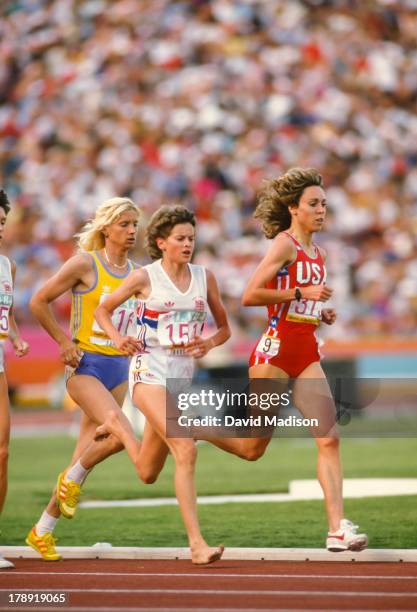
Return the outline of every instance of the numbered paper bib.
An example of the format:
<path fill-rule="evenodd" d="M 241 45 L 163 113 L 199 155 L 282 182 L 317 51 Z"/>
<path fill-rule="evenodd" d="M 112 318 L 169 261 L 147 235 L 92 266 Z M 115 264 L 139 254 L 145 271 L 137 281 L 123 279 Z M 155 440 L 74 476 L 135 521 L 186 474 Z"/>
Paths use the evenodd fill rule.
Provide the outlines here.
<path fill-rule="evenodd" d="M 142 353 L 144 354 L 137 355 L 133 357 L 130 367 L 130 374 L 133 379 L 134 383 L 140 382 L 145 380 L 146 381 L 149 374 L 149 353 Z"/>
<path fill-rule="evenodd" d="M 323 303 L 319 301 L 310 299 L 301 299 L 300 301 L 292 300 L 287 313 L 286 320 L 303 323 L 308 323 L 316 325 L 319 325 L 321 321 L 321 312 Z"/>
<path fill-rule="evenodd" d="M 131 335 L 136 337 L 136 314 L 137 298 L 131 298 L 114 310 L 111 320 L 114 326 L 122 336 Z M 90 337 L 90 341 L 94 344 L 99 345 L 113 346 L 113 344 L 104 331 L 94 318 L 92 330 L 94 335 Z M 109 293 L 103 293 L 100 297 L 99 305 L 108 297 Z"/>
<path fill-rule="evenodd" d="M 206 316 L 206 312 L 194 311 L 171 311 L 171 312 L 159 315 L 158 321 L 157 334 L 159 343 L 163 348 L 172 349 L 177 349 L 190 341 L 196 336 L 201 335 Z"/>
<path fill-rule="evenodd" d="M 3 291 L 0 295 L 0 340 L 6 339 L 8 337 L 9 329 L 9 312 L 13 302 L 13 297 L 12 293 L 3 293 Z"/>
<path fill-rule="evenodd" d="M 271 358 L 277 355 L 279 351 L 280 343 L 280 339 L 271 337 L 267 334 L 263 334 L 255 350 L 255 355 L 266 358 Z"/>

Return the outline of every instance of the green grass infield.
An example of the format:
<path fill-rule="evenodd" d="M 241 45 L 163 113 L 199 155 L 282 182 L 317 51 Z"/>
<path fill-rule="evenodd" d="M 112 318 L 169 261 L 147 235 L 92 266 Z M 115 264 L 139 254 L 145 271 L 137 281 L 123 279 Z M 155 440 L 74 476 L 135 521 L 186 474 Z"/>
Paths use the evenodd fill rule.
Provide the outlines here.
<path fill-rule="evenodd" d="M 203 532 L 209 543 L 237 547 L 323 547 L 327 528 L 323 503 L 319 501 L 242 503 L 211 505 L 200 505 L 199 512 Z M 262 459 L 256 462 L 246 462 L 206 444 L 198 444 L 197 488 L 199 495 L 287 492 L 290 479 L 315 478 L 316 452 L 314 442 L 308 439 L 279 440 L 274 438 Z M 66 466 L 76 442 L 69 437 L 15 438 L 11 444 L 8 497 L 1 519 L 1 545 L 22 545 L 28 531 L 38 519 L 48 500 L 58 473 Z M 116 546 L 187 546 L 186 539 L 178 508 L 173 506 L 142 508 L 79 509 L 73 520 L 60 519 L 55 532 L 61 546 L 87 546 L 99 542 L 109 542 Z M 392 497 L 387 490 L 387 498 L 347 499 L 344 514 L 369 534 L 371 548 L 417 548 L 417 496 Z M 416 478 L 417 438 L 342 439 L 342 452 L 345 477 L 350 478 Z M 173 462 L 170 456 L 158 481 L 152 485 L 144 485 L 137 479 L 134 469 L 125 453 L 120 453 L 99 465 L 90 475 L 83 488 L 83 500 L 109 500 L 166 497 L 173 497 Z"/>

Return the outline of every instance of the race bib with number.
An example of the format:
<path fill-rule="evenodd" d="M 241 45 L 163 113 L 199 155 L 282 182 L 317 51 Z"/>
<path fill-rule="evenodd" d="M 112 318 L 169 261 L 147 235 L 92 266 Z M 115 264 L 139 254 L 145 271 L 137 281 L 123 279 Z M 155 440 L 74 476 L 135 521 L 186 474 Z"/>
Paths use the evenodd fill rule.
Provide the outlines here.
<path fill-rule="evenodd" d="M 317 300 L 307 299 L 304 298 L 299 301 L 293 299 L 291 302 L 287 313 L 286 320 L 302 323 L 308 323 L 316 325 L 319 325 L 321 321 L 321 312 L 323 303 Z"/>
<path fill-rule="evenodd" d="M 121 335 L 124 336 L 130 335 L 136 337 L 136 314 L 137 298 L 131 298 L 114 310 L 111 320 L 114 326 Z M 102 346 L 114 346 L 113 342 L 109 339 L 107 335 L 94 318 L 92 330 L 93 334 L 90 338 L 91 343 Z M 103 293 L 100 297 L 100 304 L 108 297 L 109 293 Z"/>
<path fill-rule="evenodd" d="M 7 339 L 9 332 L 9 312 L 13 302 L 13 297 L 12 293 L 1 292 L 0 295 L 0 340 Z"/>
<path fill-rule="evenodd" d="M 130 375 L 132 378 L 134 383 L 140 382 L 147 381 L 150 375 L 149 358 L 149 353 L 144 353 L 133 357 L 130 367 Z"/>
<path fill-rule="evenodd" d="M 271 358 L 277 355 L 279 351 L 280 343 L 280 339 L 271 337 L 267 334 L 263 334 L 255 350 L 255 354 L 260 357 Z"/>
<path fill-rule="evenodd" d="M 160 346 L 167 349 L 174 350 L 176 354 L 180 354 L 181 348 L 195 337 L 201 334 L 206 317 L 206 313 L 199 311 L 171 311 L 171 312 L 159 315 L 158 321 L 157 334 Z"/>

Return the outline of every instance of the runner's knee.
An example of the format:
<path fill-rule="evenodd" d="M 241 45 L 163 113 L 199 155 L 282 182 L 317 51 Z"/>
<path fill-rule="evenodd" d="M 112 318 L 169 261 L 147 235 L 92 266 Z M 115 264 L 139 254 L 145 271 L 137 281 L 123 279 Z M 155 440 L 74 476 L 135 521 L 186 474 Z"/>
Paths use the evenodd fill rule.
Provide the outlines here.
<path fill-rule="evenodd" d="M 105 419 L 106 422 L 110 424 L 115 424 L 120 421 L 120 411 L 112 408 L 113 409 L 108 410 Z"/>
<path fill-rule="evenodd" d="M 139 469 L 139 474 L 141 481 L 145 484 L 153 484 L 157 479 L 161 470 L 160 469 L 156 469 L 152 466 L 144 466 L 146 467 L 141 466 Z"/>
<path fill-rule="evenodd" d="M 194 467 L 196 461 L 197 455 L 197 449 L 195 444 L 192 440 L 184 439 L 176 440 L 172 445 L 171 451 L 174 457 L 176 464 L 185 467 Z"/>
<path fill-rule="evenodd" d="M 339 449 L 340 443 L 339 438 L 335 436 L 336 437 L 316 438 L 316 442 L 319 450 L 323 452 L 333 452 Z"/>
<path fill-rule="evenodd" d="M 248 446 L 244 445 L 242 449 L 239 453 L 238 456 L 243 459 L 249 461 L 256 461 L 264 455 L 266 448 L 266 444 L 262 443 L 256 443 Z"/>

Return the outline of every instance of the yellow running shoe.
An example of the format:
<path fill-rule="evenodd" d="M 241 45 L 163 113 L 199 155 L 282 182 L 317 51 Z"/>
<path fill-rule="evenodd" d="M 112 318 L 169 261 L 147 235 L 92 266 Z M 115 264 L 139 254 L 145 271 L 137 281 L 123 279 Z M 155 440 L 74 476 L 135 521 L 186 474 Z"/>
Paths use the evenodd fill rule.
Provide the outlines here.
<path fill-rule="evenodd" d="M 27 536 L 25 542 L 30 546 L 37 552 L 41 555 L 44 560 L 49 561 L 56 561 L 61 560 L 62 557 L 56 552 L 55 545 L 56 541 L 51 533 L 46 533 L 42 535 L 37 535 L 36 530 L 34 526 Z"/>
<path fill-rule="evenodd" d="M 65 472 L 61 472 L 58 477 L 56 489 L 56 498 L 61 514 L 66 518 L 71 519 L 75 514 L 81 491 L 81 486 L 74 481 L 65 479 Z"/>

